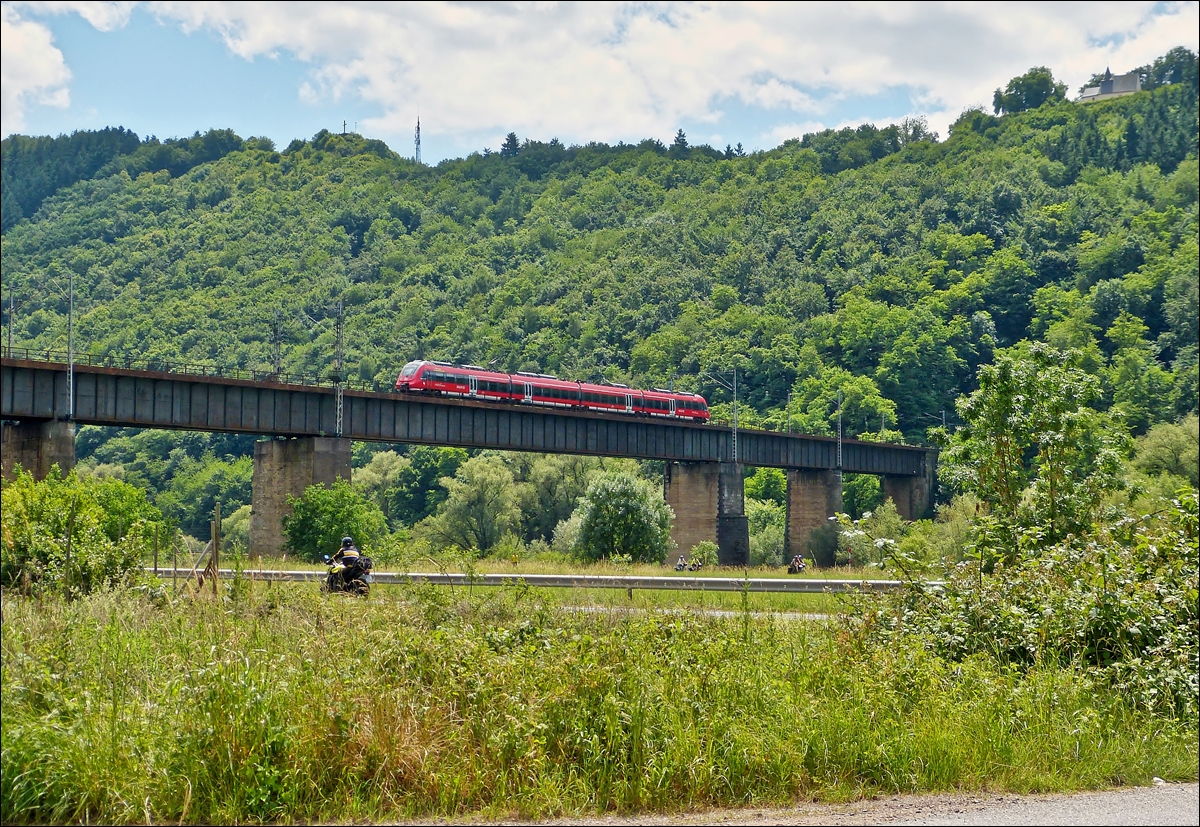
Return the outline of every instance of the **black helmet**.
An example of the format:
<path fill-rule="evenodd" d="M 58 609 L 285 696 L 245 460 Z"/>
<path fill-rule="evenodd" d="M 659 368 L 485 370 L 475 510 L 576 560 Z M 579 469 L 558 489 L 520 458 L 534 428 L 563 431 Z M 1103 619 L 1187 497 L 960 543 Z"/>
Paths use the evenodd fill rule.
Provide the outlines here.
<path fill-rule="evenodd" d="M 347 536 L 342 538 L 342 548 L 353 546 L 353 540 L 351 537 Z"/>

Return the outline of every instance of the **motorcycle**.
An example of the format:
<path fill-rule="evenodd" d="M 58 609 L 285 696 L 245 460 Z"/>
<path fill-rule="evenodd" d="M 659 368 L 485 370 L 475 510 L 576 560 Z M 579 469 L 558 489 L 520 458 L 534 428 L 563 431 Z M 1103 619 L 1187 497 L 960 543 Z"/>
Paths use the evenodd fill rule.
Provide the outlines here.
<path fill-rule="evenodd" d="M 342 561 L 334 561 L 328 554 L 322 558 L 329 568 L 327 577 L 321 584 L 321 591 L 327 593 L 343 592 L 358 597 L 368 597 L 372 582 L 373 561 L 368 557 L 360 557 L 351 561 L 349 565 Z"/>

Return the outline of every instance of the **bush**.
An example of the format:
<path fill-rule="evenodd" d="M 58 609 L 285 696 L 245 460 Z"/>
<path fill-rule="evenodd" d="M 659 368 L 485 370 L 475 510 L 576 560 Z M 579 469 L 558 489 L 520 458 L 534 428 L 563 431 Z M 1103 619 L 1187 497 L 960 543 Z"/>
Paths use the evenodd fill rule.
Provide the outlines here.
<path fill-rule="evenodd" d="M 979 561 L 959 564 L 939 592 L 929 592 L 915 584 L 905 593 L 882 598 L 876 610 L 867 611 L 859 631 L 865 639 L 889 646 L 908 645 L 897 637 L 914 637 L 948 660 L 961 662 L 977 655 L 1022 668 L 1082 665 L 1094 679 L 1117 690 L 1139 707 L 1194 721 L 1198 711 L 1200 639 L 1197 605 L 1199 558 L 1197 539 L 1197 492 L 1186 491 L 1163 513 L 1138 520 L 1118 520 L 1099 526 L 1089 539 L 1068 541 L 1031 554 L 1017 555 L 1014 565 L 997 564 L 989 575 Z"/>
<path fill-rule="evenodd" d="M 692 546 L 689 556 L 690 562 L 698 562 L 704 567 L 713 567 L 717 565 L 719 560 L 719 547 L 717 543 L 712 541 L 703 541 Z"/>
<path fill-rule="evenodd" d="M 285 545 L 289 552 L 311 562 L 320 561 L 323 554 L 332 554 L 340 547 L 342 536 L 350 536 L 365 554 L 386 534 L 386 522 L 380 509 L 348 482 L 339 478 L 329 487 L 318 485 L 309 486 L 301 499 L 288 498 L 294 513 L 284 518 Z"/>
<path fill-rule="evenodd" d="M 761 500 L 747 497 L 745 503 L 750 539 L 750 564 L 756 566 L 779 566 L 783 561 L 786 514 L 786 507 L 772 500 Z"/>
<path fill-rule="evenodd" d="M 664 501 L 660 488 L 630 474 L 610 471 L 592 480 L 579 507 L 580 525 L 576 546 L 577 553 L 585 559 L 594 561 L 622 554 L 628 555 L 636 562 L 662 564 L 671 546 L 670 527 L 674 514 Z"/>
<path fill-rule="evenodd" d="M 64 477 L 55 467 L 47 478 L 38 483 L 28 472 L 20 471 L 14 480 L 1 483 L 2 539 L 0 546 L 0 583 L 4 586 L 62 591 L 74 595 L 128 583 L 140 575 L 143 553 L 149 548 L 151 525 L 161 519 L 160 513 L 147 500 L 144 491 L 117 479 L 96 477 L 80 480 L 73 471 Z"/>

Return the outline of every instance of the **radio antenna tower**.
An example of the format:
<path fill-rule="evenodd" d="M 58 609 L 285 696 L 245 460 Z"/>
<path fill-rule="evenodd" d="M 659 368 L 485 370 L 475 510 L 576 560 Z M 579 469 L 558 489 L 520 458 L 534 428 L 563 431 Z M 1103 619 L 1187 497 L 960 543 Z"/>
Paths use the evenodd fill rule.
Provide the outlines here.
<path fill-rule="evenodd" d="M 419 164 L 422 162 L 421 157 L 421 129 L 419 117 L 419 112 L 418 115 L 415 131 L 415 161 Z"/>

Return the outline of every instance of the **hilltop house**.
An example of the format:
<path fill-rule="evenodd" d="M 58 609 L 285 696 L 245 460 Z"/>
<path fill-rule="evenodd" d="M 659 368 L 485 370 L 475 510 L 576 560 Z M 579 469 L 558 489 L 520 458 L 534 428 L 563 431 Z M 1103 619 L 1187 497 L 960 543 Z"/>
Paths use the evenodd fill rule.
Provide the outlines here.
<path fill-rule="evenodd" d="M 1100 85 L 1085 88 L 1077 102 L 1084 103 L 1120 97 L 1141 91 L 1141 77 L 1140 72 L 1136 70 L 1123 75 L 1113 76 L 1107 68 Z"/>

